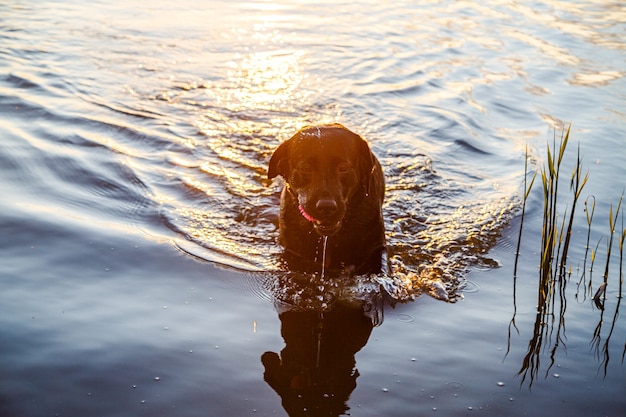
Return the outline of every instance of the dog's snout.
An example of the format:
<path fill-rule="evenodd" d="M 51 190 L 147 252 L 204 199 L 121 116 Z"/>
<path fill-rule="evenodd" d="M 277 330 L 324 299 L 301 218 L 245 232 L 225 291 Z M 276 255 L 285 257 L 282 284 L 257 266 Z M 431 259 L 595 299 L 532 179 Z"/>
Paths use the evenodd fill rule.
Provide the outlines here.
<path fill-rule="evenodd" d="M 321 199 L 317 201 L 316 206 L 317 211 L 323 214 L 329 215 L 334 213 L 338 208 L 337 202 L 333 199 Z"/>

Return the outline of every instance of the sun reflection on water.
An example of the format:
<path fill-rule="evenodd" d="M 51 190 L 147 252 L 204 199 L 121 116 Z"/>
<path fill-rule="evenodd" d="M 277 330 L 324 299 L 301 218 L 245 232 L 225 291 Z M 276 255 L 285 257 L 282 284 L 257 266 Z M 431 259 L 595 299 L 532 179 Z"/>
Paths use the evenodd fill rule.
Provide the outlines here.
<path fill-rule="evenodd" d="M 299 62 L 304 52 L 281 50 L 251 54 L 238 63 L 231 63 L 233 68 L 229 73 L 229 77 L 237 86 L 229 97 L 229 103 L 237 103 L 250 109 L 259 109 L 271 111 L 279 110 L 284 111 L 295 98 L 302 99 L 302 93 L 299 87 L 304 77 L 303 73 L 299 67 Z"/>
<path fill-rule="evenodd" d="M 204 161 L 198 166 L 180 166 L 186 171 L 180 180 L 189 191 L 186 205 L 173 208 L 173 221 L 182 233 L 211 252 L 202 254 L 211 259 L 221 261 L 221 255 L 237 258 L 233 263 L 247 269 L 275 269 L 278 249 L 275 243 L 277 208 L 276 195 L 278 188 L 266 179 L 266 166 L 272 151 L 279 143 L 302 125 L 321 122 L 323 112 L 307 112 L 302 109 L 316 107 L 313 103 L 314 87 L 308 87 L 302 64 L 305 55 L 303 51 L 279 49 L 280 34 L 262 25 L 256 25 L 254 31 L 246 34 L 252 41 L 250 49 L 255 49 L 263 45 L 265 50 L 241 54 L 227 63 L 223 78 L 216 81 L 186 83 L 184 104 L 196 109 L 195 125 L 203 139 L 198 141 L 196 151 L 202 153 L 197 157 Z M 236 204 L 232 200 L 234 195 L 238 198 Z"/>

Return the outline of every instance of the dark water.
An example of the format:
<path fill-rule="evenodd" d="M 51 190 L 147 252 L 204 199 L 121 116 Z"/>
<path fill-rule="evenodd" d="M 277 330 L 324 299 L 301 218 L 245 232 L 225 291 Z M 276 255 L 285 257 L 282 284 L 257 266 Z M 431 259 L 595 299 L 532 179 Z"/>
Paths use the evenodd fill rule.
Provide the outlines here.
<path fill-rule="evenodd" d="M 3 2 L 0 13 L 0 416 L 89 415 L 131 416 L 144 415 L 306 415 L 405 416 L 438 414 L 619 416 L 626 412 L 625 325 L 621 317 L 619 238 L 624 227 L 619 213 L 609 266 L 603 311 L 591 299 L 603 280 L 609 242 L 609 218 L 626 186 L 626 81 L 626 8 L 620 2 L 321 2 L 179 2 Z M 267 181 L 265 171 L 272 150 L 304 124 L 341 122 L 367 139 L 382 163 L 387 179 L 386 224 L 395 270 L 394 277 L 363 278 L 352 285 L 294 283 L 278 272 L 276 216 L 280 183 Z M 578 145 L 590 179 L 581 197 L 569 256 L 570 278 L 554 282 L 543 299 L 538 274 L 543 196 L 538 181 L 528 199 L 516 280 L 513 273 L 523 193 L 525 151 L 528 146 L 532 172 L 545 165 L 546 145 L 572 122 L 572 133 L 564 170 L 569 180 Z M 587 250 L 587 224 L 582 200 L 595 196 L 596 207 Z M 337 294 L 361 304 L 319 310 Z M 394 306 L 382 305 L 381 284 L 403 302 Z M 310 370 L 315 383 L 289 374 L 289 366 Z M 300 396 L 288 394 L 295 385 L 313 387 Z"/>

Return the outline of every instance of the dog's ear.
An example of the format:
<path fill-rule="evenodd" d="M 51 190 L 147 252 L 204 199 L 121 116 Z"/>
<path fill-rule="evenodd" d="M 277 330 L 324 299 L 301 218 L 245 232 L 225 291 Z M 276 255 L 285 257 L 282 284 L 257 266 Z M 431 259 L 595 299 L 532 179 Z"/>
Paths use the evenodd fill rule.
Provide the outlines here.
<path fill-rule="evenodd" d="M 376 163 L 376 159 L 369 146 L 367 142 L 363 139 L 359 137 L 360 140 L 359 145 L 359 172 L 363 188 L 364 188 L 366 195 L 370 195 L 372 184 L 372 178 L 376 169 L 378 168 L 378 164 Z"/>
<path fill-rule="evenodd" d="M 289 165 L 288 161 L 289 159 L 289 155 L 290 139 L 284 142 L 275 150 L 270 159 L 268 170 L 268 179 L 272 179 L 279 175 L 286 179 L 288 175 Z"/>

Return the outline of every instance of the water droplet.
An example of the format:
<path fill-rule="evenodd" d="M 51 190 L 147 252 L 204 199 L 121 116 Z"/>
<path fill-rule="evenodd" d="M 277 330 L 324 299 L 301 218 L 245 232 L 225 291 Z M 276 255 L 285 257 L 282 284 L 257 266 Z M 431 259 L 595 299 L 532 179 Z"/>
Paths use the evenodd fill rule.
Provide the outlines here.
<path fill-rule="evenodd" d="M 412 357 L 414 358 L 411 358 L 411 361 L 414 362 L 416 361 L 416 358 Z"/>
<path fill-rule="evenodd" d="M 138 386 L 134 385 L 133 384 L 132 388 L 136 388 Z"/>
<path fill-rule="evenodd" d="M 145 404 L 147 402 L 145 400 L 141 400 L 141 404 Z"/>
<path fill-rule="evenodd" d="M 468 410 L 470 410 L 470 411 L 474 409 L 472 408 L 474 407 L 468 406 Z"/>
<path fill-rule="evenodd" d="M 166 326 L 165 325 L 164 330 L 169 330 L 169 328 L 170 327 Z"/>
<path fill-rule="evenodd" d="M 500 381 L 496 383 L 498 384 L 497 385 L 500 387 L 501 387 L 505 386 L 505 383 Z"/>
<path fill-rule="evenodd" d="M 437 409 L 438 408 L 434 407 L 433 406 L 432 411 L 437 411 Z"/>
<path fill-rule="evenodd" d="M 554 378 L 559 378 L 560 376 L 560 374 L 556 373 L 554 374 L 553 375 Z"/>
<path fill-rule="evenodd" d="M 160 377 L 156 376 L 155 378 L 154 376 L 154 381 L 160 381 Z"/>
<path fill-rule="evenodd" d="M 165 304 L 163 307 L 163 309 L 167 309 L 168 308 Z"/>
<path fill-rule="evenodd" d="M 387 388 L 383 388 L 382 391 L 384 392 L 388 392 L 388 389 Z"/>

